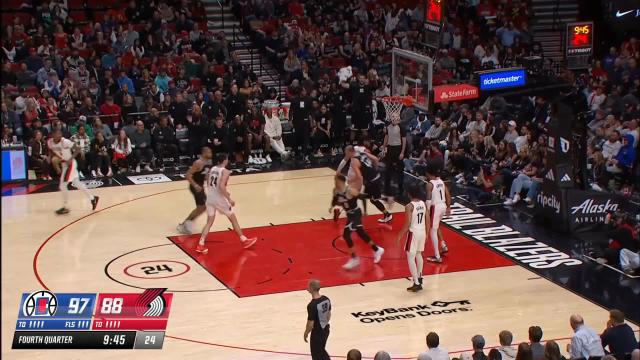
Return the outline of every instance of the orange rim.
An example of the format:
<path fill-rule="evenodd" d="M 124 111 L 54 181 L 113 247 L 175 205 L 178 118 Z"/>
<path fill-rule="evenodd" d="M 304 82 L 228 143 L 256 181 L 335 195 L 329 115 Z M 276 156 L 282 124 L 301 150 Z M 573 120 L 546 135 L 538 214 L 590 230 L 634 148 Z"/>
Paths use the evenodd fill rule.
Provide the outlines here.
<path fill-rule="evenodd" d="M 413 103 L 414 99 L 410 96 L 390 96 L 386 97 L 383 97 L 382 100 L 383 102 L 396 103 L 401 103 L 406 106 L 410 106 L 414 104 Z"/>

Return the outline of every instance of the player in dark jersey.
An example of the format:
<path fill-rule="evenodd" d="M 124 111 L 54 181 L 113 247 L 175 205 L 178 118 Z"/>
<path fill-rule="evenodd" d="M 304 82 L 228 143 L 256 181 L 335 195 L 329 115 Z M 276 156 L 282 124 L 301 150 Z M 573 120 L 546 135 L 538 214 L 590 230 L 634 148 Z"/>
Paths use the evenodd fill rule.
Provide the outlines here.
<path fill-rule="evenodd" d="M 189 183 L 189 188 L 194 198 L 196 204 L 196 208 L 192 210 L 185 220 L 177 226 L 177 230 L 181 233 L 185 234 L 189 234 L 193 233 L 193 220 L 206 211 L 206 195 L 204 191 L 204 182 L 209 171 L 213 165 L 212 162 L 213 152 L 209 146 L 202 146 L 200 158 L 195 161 L 186 173 L 186 178 Z"/>
<path fill-rule="evenodd" d="M 344 151 L 345 157 L 339 166 L 339 170 L 351 167 L 357 168 L 362 176 L 363 180 L 364 190 L 358 197 L 362 199 L 369 199 L 374 206 L 385 216 L 377 221 L 383 223 L 387 223 L 391 221 L 393 217 L 382 202 L 381 180 L 381 176 L 377 168 L 379 159 L 363 147 L 359 147 L 347 146 Z"/>
<path fill-rule="evenodd" d="M 365 231 L 362 222 L 362 211 L 357 205 L 358 196 L 357 191 L 349 188 L 346 183 L 346 177 L 338 173 L 335 177 L 335 182 L 334 195 L 332 201 L 332 206 L 340 206 L 347 212 L 347 222 L 343 231 L 343 236 L 348 246 L 348 250 L 351 257 L 347 263 L 342 266 L 346 269 L 353 269 L 359 265 L 360 261 L 355 252 L 353 241 L 350 234 L 354 231 L 358 234 L 360 238 L 368 244 L 374 252 L 374 263 L 378 264 L 385 250 L 377 245 Z"/>

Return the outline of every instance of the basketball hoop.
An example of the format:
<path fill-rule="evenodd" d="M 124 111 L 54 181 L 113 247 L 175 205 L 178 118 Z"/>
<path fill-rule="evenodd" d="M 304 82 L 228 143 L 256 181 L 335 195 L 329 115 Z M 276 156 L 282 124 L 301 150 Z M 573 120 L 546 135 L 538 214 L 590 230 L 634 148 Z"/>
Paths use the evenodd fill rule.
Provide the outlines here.
<path fill-rule="evenodd" d="M 386 116 L 387 120 L 399 119 L 403 106 L 412 106 L 414 99 L 410 96 L 389 96 L 381 98 L 381 100 L 385 108 Z"/>

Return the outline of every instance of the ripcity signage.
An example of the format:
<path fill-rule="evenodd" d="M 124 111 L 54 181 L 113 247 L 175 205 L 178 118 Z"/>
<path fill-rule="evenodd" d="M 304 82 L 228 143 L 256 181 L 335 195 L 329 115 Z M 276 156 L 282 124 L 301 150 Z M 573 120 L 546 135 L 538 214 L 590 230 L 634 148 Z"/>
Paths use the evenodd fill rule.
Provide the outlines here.
<path fill-rule="evenodd" d="M 479 75 L 479 82 L 480 90 L 484 91 L 491 90 L 497 90 L 506 88 L 519 87 L 526 85 L 526 73 L 525 69 L 503 69 L 503 70 L 480 72 Z"/>

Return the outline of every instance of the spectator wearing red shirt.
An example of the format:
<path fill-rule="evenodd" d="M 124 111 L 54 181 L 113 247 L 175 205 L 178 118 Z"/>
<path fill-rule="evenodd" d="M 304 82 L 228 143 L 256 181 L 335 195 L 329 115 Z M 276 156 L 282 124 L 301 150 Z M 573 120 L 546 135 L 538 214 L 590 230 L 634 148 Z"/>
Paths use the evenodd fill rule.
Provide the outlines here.
<path fill-rule="evenodd" d="M 100 107 L 100 113 L 102 116 L 102 121 L 106 124 L 113 128 L 117 127 L 121 119 L 121 110 L 120 106 L 114 103 L 112 96 L 107 96 L 104 103 Z"/>
<path fill-rule="evenodd" d="M 290 2 L 288 6 L 289 14 L 293 17 L 303 17 L 304 15 L 304 9 L 300 3 L 296 0 Z"/>

